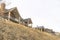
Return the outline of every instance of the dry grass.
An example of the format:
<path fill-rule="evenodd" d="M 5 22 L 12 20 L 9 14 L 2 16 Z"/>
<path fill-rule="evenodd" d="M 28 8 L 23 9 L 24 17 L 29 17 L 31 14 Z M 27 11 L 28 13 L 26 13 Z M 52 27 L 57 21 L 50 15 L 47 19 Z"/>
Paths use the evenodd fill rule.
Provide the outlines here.
<path fill-rule="evenodd" d="M 41 32 L 38 30 L 26 27 L 24 25 L 18 24 L 8 21 L 7 21 L 3 19 L 4 20 L 0 20 L 0 40 L 60 40 L 58 37 L 51 34 L 45 32 Z"/>

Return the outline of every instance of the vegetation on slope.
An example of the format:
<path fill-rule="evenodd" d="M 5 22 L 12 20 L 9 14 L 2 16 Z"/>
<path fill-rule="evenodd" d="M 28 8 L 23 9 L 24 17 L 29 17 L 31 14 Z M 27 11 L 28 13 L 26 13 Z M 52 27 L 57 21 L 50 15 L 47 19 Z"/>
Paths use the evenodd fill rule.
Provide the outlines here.
<path fill-rule="evenodd" d="M 26 27 L 23 25 L 14 23 L 10 21 L 6 21 L 5 19 L 0 18 L 0 40 L 58 40 L 60 39 L 56 36 L 49 34 L 45 32 L 41 32 L 38 30 Z"/>

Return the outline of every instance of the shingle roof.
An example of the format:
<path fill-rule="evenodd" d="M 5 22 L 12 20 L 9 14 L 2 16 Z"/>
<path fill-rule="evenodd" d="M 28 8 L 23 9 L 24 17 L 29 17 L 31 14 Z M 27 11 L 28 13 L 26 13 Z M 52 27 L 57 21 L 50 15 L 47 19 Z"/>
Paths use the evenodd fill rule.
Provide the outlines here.
<path fill-rule="evenodd" d="M 14 14 L 17 19 L 19 19 L 19 17 L 22 18 L 19 13 L 17 7 L 14 7 L 10 9 L 6 9 L 6 12 L 10 12 L 9 11 Z"/>

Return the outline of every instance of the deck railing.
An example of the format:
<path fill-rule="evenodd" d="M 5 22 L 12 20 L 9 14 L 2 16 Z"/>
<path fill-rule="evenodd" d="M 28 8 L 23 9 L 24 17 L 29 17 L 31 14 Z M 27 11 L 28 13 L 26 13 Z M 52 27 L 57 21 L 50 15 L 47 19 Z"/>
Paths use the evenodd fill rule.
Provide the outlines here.
<path fill-rule="evenodd" d="M 8 16 L 3 16 L 5 17 L 1 16 L 0 17 L 1 17 L 8 20 L 9 19 L 14 21 L 19 22 L 19 19 L 12 17 L 8 18 Z"/>

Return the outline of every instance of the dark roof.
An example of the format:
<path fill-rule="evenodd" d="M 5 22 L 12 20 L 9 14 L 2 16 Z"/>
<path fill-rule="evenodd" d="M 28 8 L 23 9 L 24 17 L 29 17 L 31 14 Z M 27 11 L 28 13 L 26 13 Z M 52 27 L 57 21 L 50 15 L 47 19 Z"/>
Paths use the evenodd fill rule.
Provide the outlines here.
<path fill-rule="evenodd" d="M 25 22 L 28 22 L 28 20 L 30 25 L 32 22 L 31 18 L 24 19 Z"/>

